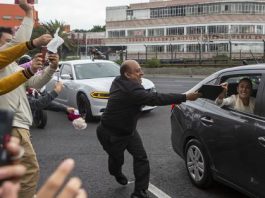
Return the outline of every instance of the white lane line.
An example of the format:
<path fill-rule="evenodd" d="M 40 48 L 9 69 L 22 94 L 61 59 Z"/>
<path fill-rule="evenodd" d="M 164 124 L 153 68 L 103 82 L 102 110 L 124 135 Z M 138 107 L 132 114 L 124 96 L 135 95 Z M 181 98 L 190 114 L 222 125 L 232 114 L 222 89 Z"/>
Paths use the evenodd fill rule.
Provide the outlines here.
<path fill-rule="evenodd" d="M 149 186 L 148 190 L 158 198 L 171 198 L 171 197 L 159 189 L 155 186 L 150 183 L 149 182 Z"/>

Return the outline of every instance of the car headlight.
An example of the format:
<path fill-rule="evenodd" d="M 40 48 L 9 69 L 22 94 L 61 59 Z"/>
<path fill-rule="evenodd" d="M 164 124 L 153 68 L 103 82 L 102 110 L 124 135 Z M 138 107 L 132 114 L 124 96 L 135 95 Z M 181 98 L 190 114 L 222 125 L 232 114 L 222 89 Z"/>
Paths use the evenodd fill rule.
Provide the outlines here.
<path fill-rule="evenodd" d="M 101 99 L 108 99 L 110 96 L 109 92 L 105 92 L 95 91 L 90 94 L 92 96 L 90 97 Z"/>

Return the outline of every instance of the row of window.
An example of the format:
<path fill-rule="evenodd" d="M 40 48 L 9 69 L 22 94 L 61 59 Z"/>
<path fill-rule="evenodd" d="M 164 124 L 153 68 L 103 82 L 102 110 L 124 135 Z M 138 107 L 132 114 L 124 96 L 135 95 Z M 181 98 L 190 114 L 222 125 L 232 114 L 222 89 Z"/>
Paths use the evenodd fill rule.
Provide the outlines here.
<path fill-rule="evenodd" d="M 184 52 L 186 46 L 186 52 L 229 52 L 230 47 L 229 43 L 210 43 L 206 44 L 206 43 L 201 44 L 197 43 L 198 44 L 189 44 L 183 45 L 185 44 L 166 45 L 153 45 L 147 46 L 147 51 L 149 52 Z M 252 48 L 254 51 L 255 49 L 256 48 L 262 48 L 262 44 L 252 44 L 254 45 L 248 44 L 240 44 L 240 48 L 244 49 L 245 48 Z M 235 44 L 233 47 L 238 45 L 239 44 Z"/>
<path fill-rule="evenodd" d="M 173 17 L 178 16 L 197 16 L 201 15 L 222 14 L 222 13 L 229 14 L 243 14 L 247 13 L 256 14 L 264 14 L 265 12 L 265 5 L 264 3 L 256 2 L 233 2 L 229 3 L 212 3 L 208 4 L 192 5 L 186 5 L 176 6 L 157 8 L 151 8 L 150 11 L 150 17 L 153 18 Z M 127 12 L 127 16 L 133 16 L 133 10 L 128 10 Z"/>
<path fill-rule="evenodd" d="M 6 15 L 1 17 L 3 18 L 1 19 L 6 20 L 12 20 L 13 19 L 18 20 L 22 20 L 23 18 L 23 16 L 8 16 Z"/>
<path fill-rule="evenodd" d="M 236 34 L 263 34 L 263 28 L 265 28 L 261 25 L 231 25 L 229 30 L 229 25 L 211 25 L 209 26 L 200 26 L 178 27 L 173 27 L 164 29 L 164 28 L 147 29 L 127 30 L 127 37 L 143 37 L 150 36 L 148 37 L 165 36 L 184 35 L 185 33 L 185 27 L 186 29 L 186 35 L 205 34 L 229 34 L 227 33 Z M 126 37 L 126 31 L 124 30 L 119 30 L 115 31 L 108 31 L 108 36 L 109 38 L 113 38 Z"/>

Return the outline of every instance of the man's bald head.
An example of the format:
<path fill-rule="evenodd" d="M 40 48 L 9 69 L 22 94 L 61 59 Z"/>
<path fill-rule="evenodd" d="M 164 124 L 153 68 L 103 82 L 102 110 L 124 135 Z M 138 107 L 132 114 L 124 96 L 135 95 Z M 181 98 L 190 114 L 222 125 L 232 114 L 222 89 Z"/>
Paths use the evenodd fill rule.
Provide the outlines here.
<path fill-rule="evenodd" d="M 121 66 L 120 71 L 121 76 L 128 78 L 126 79 L 137 81 L 141 83 L 141 78 L 143 75 L 143 73 L 140 66 L 138 62 L 134 60 L 127 60 L 123 62 Z"/>
<path fill-rule="evenodd" d="M 133 64 L 134 65 L 140 65 L 134 60 L 126 60 L 121 64 L 120 71 L 121 76 L 125 76 L 126 71 L 128 73 L 132 71 Z"/>

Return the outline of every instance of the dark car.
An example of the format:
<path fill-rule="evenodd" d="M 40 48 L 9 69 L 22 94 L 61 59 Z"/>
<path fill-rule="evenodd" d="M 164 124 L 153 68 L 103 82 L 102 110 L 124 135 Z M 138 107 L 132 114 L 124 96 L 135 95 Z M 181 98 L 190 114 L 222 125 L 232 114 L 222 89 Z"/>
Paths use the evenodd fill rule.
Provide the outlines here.
<path fill-rule="evenodd" d="M 192 183 L 201 188 L 209 187 L 215 180 L 230 186 L 242 192 L 251 197 L 265 197 L 265 65 L 251 65 L 237 67 L 221 70 L 211 75 L 203 80 L 187 92 L 197 91 L 203 85 L 218 85 L 225 82 L 228 82 L 228 88 L 227 95 L 237 94 L 237 85 L 240 79 L 247 77 L 252 81 L 253 88 L 252 95 L 255 99 L 254 113 L 245 113 L 226 106 L 222 107 L 216 105 L 215 100 L 200 98 L 195 101 L 188 101 L 179 105 L 175 105 L 172 110 L 171 121 L 172 134 L 171 138 L 174 151 L 185 160 L 187 171 Z"/>

